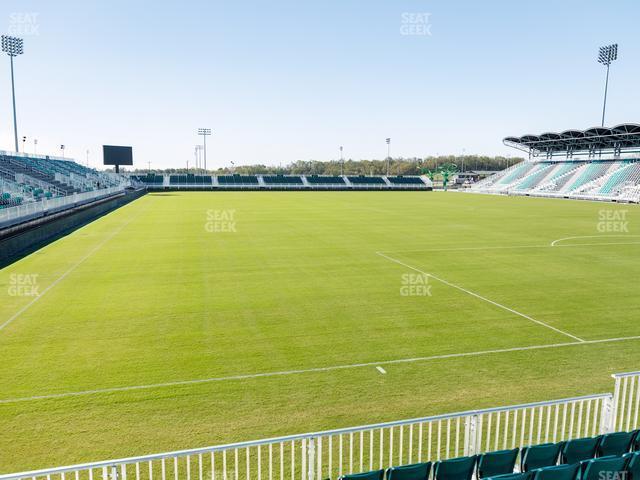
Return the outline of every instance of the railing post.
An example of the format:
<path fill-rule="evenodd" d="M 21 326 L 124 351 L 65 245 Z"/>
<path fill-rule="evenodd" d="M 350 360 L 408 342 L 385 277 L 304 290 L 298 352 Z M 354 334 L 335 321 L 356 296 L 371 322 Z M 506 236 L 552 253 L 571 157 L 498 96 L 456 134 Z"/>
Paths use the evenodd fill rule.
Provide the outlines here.
<path fill-rule="evenodd" d="M 609 425 L 610 425 L 610 432 L 613 432 L 615 430 L 617 423 L 618 409 L 622 404 L 623 399 L 620 394 L 621 386 L 621 377 L 619 377 L 614 374 L 612 377 L 615 381 L 613 398 L 612 399 L 611 417 Z"/>
<path fill-rule="evenodd" d="M 111 466 L 110 480 L 118 480 L 118 472 L 116 464 Z"/>
<path fill-rule="evenodd" d="M 613 432 L 614 428 L 615 418 L 615 412 L 616 408 L 615 405 L 617 401 L 617 395 L 609 395 L 603 400 L 602 405 L 600 428 L 600 434 L 603 434 Z M 616 393 L 619 389 L 616 388 Z M 616 387 L 618 386 L 616 380 Z"/>
<path fill-rule="evenodd" d="M 307 480 L 314 480 L 315 464 L 315 439 L 316 438 L 312 437 L 308 439 L 307 454 Z"/>
<path fill-rule="evenodd" d="M 464 453 L 465 456 L 469 456 L 475 454 L 477 450 L 477 433 L 478 415 L 474 414 L 467 417 L 465 423 Z"/>

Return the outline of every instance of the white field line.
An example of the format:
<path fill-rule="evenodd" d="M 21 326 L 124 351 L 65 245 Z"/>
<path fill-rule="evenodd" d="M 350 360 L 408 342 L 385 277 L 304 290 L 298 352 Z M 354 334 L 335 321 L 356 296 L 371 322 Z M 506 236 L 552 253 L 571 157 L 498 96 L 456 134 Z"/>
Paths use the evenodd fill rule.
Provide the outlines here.
<path fill-rule="evenodd" d="M 385 374 L 387 373 L 385 369 L 380 366 L 377 366 L 376 368 L 381 374 Z"/>
<path fill-rule="evenodd" d="M 633 245 L 640 244 L 640 241 L 636 242 L 608 242 L 569 244 L 561 245 L 561 244 L 529 245 L 499 246 L 460 247 L 437 248 L 429 249 L 395 250 L 394 248 L 394 253 L 411 253 L 434 252 L 463 251 L 480 251 L 491 250 L 514 249 L 544 249 L 552 247 L 561 247 L 565 248 L 572 247 L 597 246 L 626 245 Z M 553 243 L 573 238 L 586 238 L 584 237 L 568 237 L 550 242 Z M 630 237 L 632 235 L 625 235 Z"/>
<path fill-rule="evenodd" d="M 621 238 L 636 237 L 640 237 L 640 235 L 632 235 L 627 234 L 623 235 L 602 235 L 580 236 L 574 236 L 557 239 L 551 242 L 550 245 L 551 247 L 556 246 L 558 242 L 561 242 L 567 240 L 587 238 Z M 580 246 L 584 244 L 572 244 L 569 246 Z M 606 243 L 610 245 L 612 244 L 614 245 L 619 243 L 615 242 L 613 243 Z M 640 243 L 638 242 L 633 242 L 632 244 Z"/>
<path fill-rule="evenodd" d="M 390 261 L 410 269 L 434 279 L 446 285 L 459 290 L 472 296 L 526 319 L 537 324 L 552 330 L 558 333 L 571 338 L 580 342 L 586 341 L 576 336 L 552 326 L 544 322 L 535 319 L 529 316 L 504 305 L 489 299 L 474 292 L 429 273 L 423 271 L 399 260 L 389 256 L 381 252 L 375 252 L 380 256 Z"/>
<path fill-rule="evenodd" d="M 45 295 L 49 291 L 62 281 L 80 265 L 94 254 L 109 241 L 118 234 L 135 219 L 137 219 L 140 214 L 133 216 L 115 230 L 107 237 L 61 275 L 28 303 L 20 309 L 4 322 L 5 323 L 0 324 L 0 331 L 10 324 L 26 311 Z"/>
<path fill-rule="evenodd" d="M 388 365 L 443 360 L 455 358 L 474 357 L 495 354 L 558 348 L 635 340 L 640 340 L 640 335 L 634 336 L 560 343 L 498 349 L 408 358 L 322 367 L 304 369 L 246 374 L 160 383 L 118 387 L 40 395 L 35 396 L 0 399 L 0 404 L 6 404 L 31 401 L 44 400 L 132 391 L 194 385 L 218 382 L 242 380 L 323 372 L 370 367 L 378 367 L 382 365 Z"/>

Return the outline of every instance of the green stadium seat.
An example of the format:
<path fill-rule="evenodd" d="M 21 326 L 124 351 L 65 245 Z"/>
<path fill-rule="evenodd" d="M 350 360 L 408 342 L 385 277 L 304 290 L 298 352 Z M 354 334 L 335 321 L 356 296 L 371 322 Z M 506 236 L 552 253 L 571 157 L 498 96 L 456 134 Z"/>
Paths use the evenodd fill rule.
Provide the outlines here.
<path fill-rule="evenodd" d="M 600 438 L 598 437 L 587 437 L 585 438 L 573 439 L 566 442 L 564 444 L 561 451 L 561 463 L 566 464 L 575 464 L 585 460 L 591 459 L 595 457 Z"/>
<path fill-rule="evenodd" d="M 460 457 L 437 462 L 434 468 L 434 480 L 471 480 L 474 472 L 477 459 L 477 456 Z"/>
<path fill-rule="evenodd" d="M 385 471 L 382 469 L 378 470 L 367 472 L 355 474 L 349 474 L 340 476 L 338 480 L 383 480 Z"/>
<path fill-rule="evenodd" d="M 478 459 L 477 474 L 478 478 L 492 477 L 500 475 L 513 473 L 519 451 L 518 447 L 513 449 L 496 451 L 481 454 Z"/>
<path fill-rule="evenodd" d="M 628 459 L 621 456 L 608 456 L 581 462 L 581 477 L 580 475 L 581 480 L 613 480 L 613 473 L 618 473 L 623 472 Z M 613 472 L 610 474 L 606 473 L 608 472 Z"/>
<path fill-rule="evenodd" d="M 424 463 L 420 463 L 390 468 L 386 470 L 386 480 L 428 480 L 432 464 L 429 461 Z"/>
<path fill-rule="evenodd" d="M 512 473 L 494 476 L 485 478 L 485 480 L 531 480 L 535 472 L 529 471 L 531 472 L 524 472 Z"/>
<path fill-rule="evenodd" d="M 615 433 L 605 434 L 600 437 L 600 442 L 598 443 L 597 452 L 598 456 L 602 457 L 607 456 L 620 456 L 630 451 L 631 444 L 634 439 L 635 432 L 617 432 Z"/>
<path fill-rule="evenodd" d="M 627 478 L 622 480 L 634 480 L 632 479 L 640 480 L 640 452 L 631 452 L 622 456 L 625 460 L 625 470 L 627 473 Z"/>
<path fill-rule="evenodd" d="M 628 478 L 625 480 L 640 480 L 640 452 L 635 452 L 624 455 L 626 461 L 625 470 L 628 474 Z"/>
<path fill-rule="evenodd" d="M 560 453 L 563 443 L 549 443 L 527 447 L 523 447 L 521 451 L 521 471 L 526 472 L 544 467 L 553 466 L 557 464 Z"/>
<path fill-rule="evenodd" d="M 532 480 L 577 480 L 580 467 L 580 463 L 573 463 L 575 464 L 562 465 L 546 467 L 536 470 Z"/>

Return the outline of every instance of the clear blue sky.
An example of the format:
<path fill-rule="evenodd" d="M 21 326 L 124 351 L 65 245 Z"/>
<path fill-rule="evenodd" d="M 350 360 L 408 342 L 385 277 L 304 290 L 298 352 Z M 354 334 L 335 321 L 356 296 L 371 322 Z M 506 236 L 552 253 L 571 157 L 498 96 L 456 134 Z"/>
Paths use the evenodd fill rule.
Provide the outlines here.
<path fill-rule="evenodd" d="M 595 62 L 599 45 L 619 42 L 619 60 L 612 66 L 607 124 L 640 121 L 640 36 L 638 32 L 640 5 L 637 0 L 599 1 L 419 1 L 415 0 L 269 1 L 23 1 L 3 0 L 0 6 L 0 26 L 3 32 L 24 32 L 25 54 L 16 59 L 16 70 L 19 134 L 28 136 L 27 150 L 33 150 L 32 138 L 39 138 L 38 152 L 59 153 L 59 144 L 67 144 L 67 155 L 83 161 L 88 148 L 93 166 L 101 161 L 101 144 L 132 144 L 138 166 L 182 166 L 192 159 L 197 127 L 211 127 L 214 132 L 208 145 L 209 166 L 257 163 L 284 164 L 297 159 L 327 160 L 338 156 L 338 146 L 343 144 L 346 158 L 383 158 L 386 154 L 385 137 L 392 137 L 392 156 L 418 156 L 468 153 L 503 154 L 511 152 L 500 143 L 503 136 L 595 126 L 600 123 L 604 68 Z M 12 149 L 9 59 L 2 55 L 0 66 L 0 149 Z M 404 35 L 409 28 L 423 28 L 426 35 Z"/>

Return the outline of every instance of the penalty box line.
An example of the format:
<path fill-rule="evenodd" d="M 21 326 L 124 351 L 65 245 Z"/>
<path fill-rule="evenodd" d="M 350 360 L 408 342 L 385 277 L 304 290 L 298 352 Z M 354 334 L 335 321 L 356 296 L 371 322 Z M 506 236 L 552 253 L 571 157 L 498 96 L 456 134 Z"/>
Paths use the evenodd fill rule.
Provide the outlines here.
<path fill-rule="evenodd" d="M 443 279 L 432 274 L 425 272 L 402 261 L 387 255 L 381 252 L 376 252 L 376 254 L 390 261 L 415 271 L 440 282 L 444 284 L 483 301 L 491 304 L 525 319 L 563 335 L 579 342 L 585 342 L 585 340 L 569 333 L 559 329 L 539 320 L 534 319 L 530 316 L 478 294 L 472 291 Z"/>
<path fill-rule="evenodd" d="M 633 336 L 594 340 L 580 341 L 519 347 L 437 355 L 341 365 L 304 369 L 236 375 L 150 384 L 107 388 L 89 390 L 4 399 L 0 399 L 0 405 L 41 400 L 51 400 L 74 397 L 154 389 L 176 387 L 228 381 L 237 381 L 273 377 L 325 372 L 370 367 L 379 367 L 383 365 L 391 365 L 444 360 L 456 358 L 473 357 L 495 354 L 549 349 L 636 340 L 640 340 L 640 336 Z"/>

